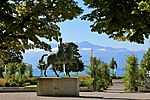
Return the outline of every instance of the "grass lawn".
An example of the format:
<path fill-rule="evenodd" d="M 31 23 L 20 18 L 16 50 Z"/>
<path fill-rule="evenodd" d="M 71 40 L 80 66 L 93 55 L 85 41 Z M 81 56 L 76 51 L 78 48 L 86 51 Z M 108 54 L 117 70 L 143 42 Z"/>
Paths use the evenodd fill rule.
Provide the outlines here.
<path fill-rule="evenodd" d="M 27 85 L 29 86 L 24 86 L 27 87 L 37 87 L 37 85 Z"/>

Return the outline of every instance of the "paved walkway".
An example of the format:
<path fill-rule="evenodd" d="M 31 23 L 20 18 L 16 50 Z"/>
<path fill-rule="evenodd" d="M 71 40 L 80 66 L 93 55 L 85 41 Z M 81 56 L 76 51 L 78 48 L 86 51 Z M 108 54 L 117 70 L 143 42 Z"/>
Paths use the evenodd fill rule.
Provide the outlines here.
<path fill-rule="evenodd" d="M 137 99 L 142 100 L 150 100 L 150 93 L 127 93 L 123 91 L 123 82 L 119 80 L 115 81 L 113 81 L 113 83 L 114 85 L 109 88 L 104 92 L 80 92 L 80 96 L 78 97 L 58 97 L 42 96 L 38 96 L 37 97 L 36 92 L 17 92 L 11 93 L 13 92 L 7 93 L 9 92 L 4 93 L 0 93 L 0 100 L 94 100 L 96 99 L 101 100 L 105 100 L 103 99 L 108 100 L 133 100 Z"/>

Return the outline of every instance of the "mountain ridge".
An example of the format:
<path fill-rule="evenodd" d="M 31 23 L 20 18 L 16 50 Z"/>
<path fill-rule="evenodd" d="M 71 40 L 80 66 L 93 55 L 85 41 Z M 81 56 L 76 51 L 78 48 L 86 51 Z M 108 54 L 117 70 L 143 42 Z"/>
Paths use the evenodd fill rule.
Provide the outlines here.
<path fill-rule="evenodd" d="M 93 44 L 86 41 L 82 41 L 84 42 L 76 43 L 78 45 L 80 54 L 82 55 L 82 58 L 81 58 L 85 64 L 85 65 L 89 65 L 90 63 L 90 59 L 91 53 L 90 55 L 91 51 L 90 53 L 91 47 L 93 50 L 94 56 L 101 59 L 102 60 L 108 64 L 109 64 L 112 58 L 113 56 L 117 62 L 118 66 L 118 68 L 122 68 L 121 69 L 125 67 L 126 57 L 127 56 L 133 54 L 135 54 L 138 58 L 139 64 L 144 54 L 145 52 L 146 54 L 146 50 L 134 51 L 129 50 L 125 48 L 118 48 L 108 47 L 108 46 L 106 47 Z M 53 48 L 57 48 L 57 44 L 52 43 L 50 44 L 54 50 L 53 52 L 49 52 L 41 50 L 39 50 L 39 51 L 35 49 L 36 50 L 27 51 L 24 55 L 23 53 L 24 61 L 27 63 L 32 64 L 33 68 L 36 68 L 37 65 L 39 60 L 43 54 L 49 53 L 47 54 L 55 53 L 56 51 L 57 50 Z"/>
<path fill-rule="evenodd" d="M 110 50 L 115 49 L 116 50 L 117 49 L 122 50 L 126 50 L 131 51 L 126 48 L 117 48 L 106 46 L 107 47 L 103 46 L 102 46 L 95 44 L 93 44 L 87 41 L 83 41 L 78 43 L 77 41 L 78 46 L 80 47 L 82 45 L 88 45 L 88 47 L 94 47 L 92 46 L 100 48 L 112 49 Z"/>

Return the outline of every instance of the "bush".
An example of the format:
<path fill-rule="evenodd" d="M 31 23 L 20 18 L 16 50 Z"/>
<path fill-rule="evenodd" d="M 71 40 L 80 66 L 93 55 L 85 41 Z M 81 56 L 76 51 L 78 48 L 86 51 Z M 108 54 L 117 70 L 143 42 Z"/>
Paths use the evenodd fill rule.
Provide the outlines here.
<path fill-rule="evenodd" d="M 79 86 L 82 87 L 88 87 L 91 82 L 91 77 L 88 75 L 75 75 L 72 77 L 78 77 L 80 81 L 80 82 Z"/>
<path fill-rule="evenodd" d="M 20 85 L 18 83 L 14 82 L 6 82 L 5 87 L 18 87 Z"/>
<path fill-rule="evenodd" d="M 29 81 L 27 81 L 31 84 L 29 85 L 37 85 L 37 78 L 29 78 Z"/>
<path fill-rule="evenodd" d="M 9 85 L 10 83 L 10 87 L 19 87 L 19 84 L 15 82 L 10 82 Z"/>
<path fill-rule="evenodd" d="M 26 87 L 24 86 L 29 86 L 31 84 L 29 82 L 23 83 L 22 87 L 23 86 Z"/>
<path fill-rule="evenodd" d="M 6 79 L 2 78 L 0 78 L 0 87 L 1 87 L 5 86 L 6 82 Z"/>
<path fill-rule="evenodd" d="M 6 81 L 5 87 L 10 87 L 10 84 L 7 82 Z"/>
<path fill-rule="evenodd" d="M 126 71 L 124 79 L 125 90 L 128 91 L 137 91 L 138 89 L 139 84 L 140 86 L 140 77 L 138 69 L 138 58 L 134 55 L 130 55 L 132 56 L 127 56 L 126 60 L 126 64 L 125 71 Z"/>
<path fill-rule="evenodd" d="M 7 80 L 7 84 L 4 86 L 19 86 L 21 87 L 26 85 L 29 84 L 28 80 L 29 82 L 29 77 L 33 76 L 32 75 L 32 66 L 30 65 L 25 64 L 27 63 L 22 62 L 20 63 L 11 63 L 7 64 L 6 73 L 5 71 L 6 75 L 5 73 L 5 79 Z M 30 84 L 37 84 L 37 81 L 36 83 L 34 80 L 30 82 L 32 83 Z"/>
<path fill-rule="evenodd" d="M 91 65 L 92 66 L 88 66 L 89 70 L 88 73 L 91 77 L 89 88 L 91 91 L 102 91 L 108 88 L 108 87 L 111 83 L 110 82 L 110 73 L 109 66 L 104 62 L 99 59 L 98 59 L 95 57 L 91 57 L 90 61 Z"/>
<path fill-rule="evenodd" d="M 89 87 L 89 84 L 91 84 L 91 79 L 84 79 L 86 80 L 80 79 L 80 87 Z"/>

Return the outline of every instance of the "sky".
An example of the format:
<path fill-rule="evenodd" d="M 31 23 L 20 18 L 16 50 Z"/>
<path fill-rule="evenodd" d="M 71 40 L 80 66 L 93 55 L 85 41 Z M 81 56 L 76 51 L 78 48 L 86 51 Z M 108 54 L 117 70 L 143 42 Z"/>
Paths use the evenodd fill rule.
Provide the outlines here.
<path fill-rule="evenodd" d="M 99 45 L 102 46 L 106 47 L 110 46 L 108 47 L 121 48 L 126 48 L 133 51 L 146 50 L 147 50 L 149 46 L 150 48 L 150 43 L 149 41 L 150 39 L 146 39 L 144 44 L 140 44 L 128 42 L 129 41 L 123 42 L 122 42 L 108 38 L 108 35 L 104 34 L 99 34 L 95 32 L 91 32 L 90 29 L 91 22 L 85 21 L 86 20 L 81 20 L 80 18 L 82 15 L 87 13 L 90 12 L 83 3 L 82 0 L 75 0 L 80 4 L 78 5 L 84 9 L 84 13 L 76 19 L 70 21 L 70 20 L 57 24 L 60 26 L 60 30 L 62 34 L 63 41 L 66 42 L 80 42 L 87 41 L 93 44 Z"/>

